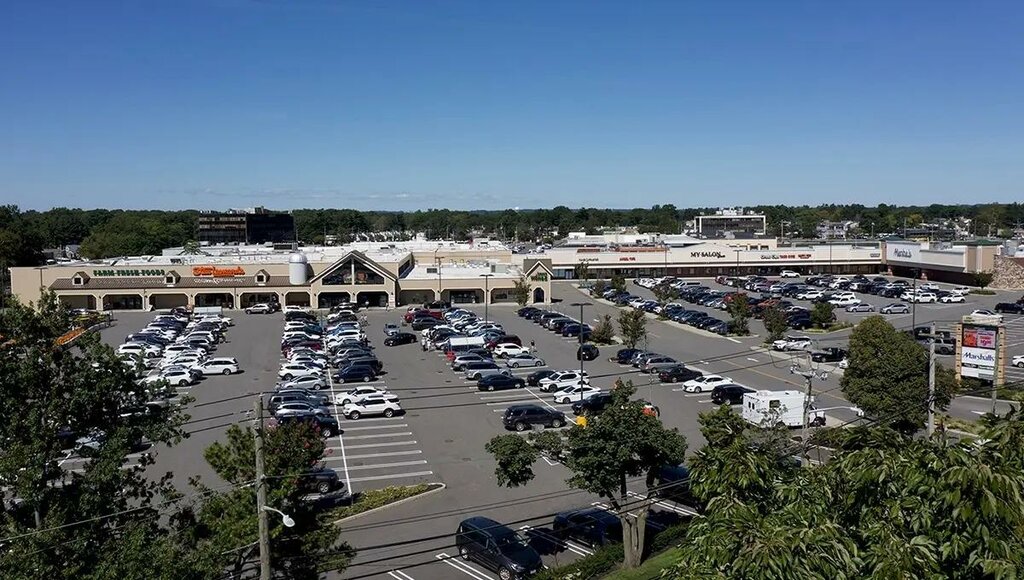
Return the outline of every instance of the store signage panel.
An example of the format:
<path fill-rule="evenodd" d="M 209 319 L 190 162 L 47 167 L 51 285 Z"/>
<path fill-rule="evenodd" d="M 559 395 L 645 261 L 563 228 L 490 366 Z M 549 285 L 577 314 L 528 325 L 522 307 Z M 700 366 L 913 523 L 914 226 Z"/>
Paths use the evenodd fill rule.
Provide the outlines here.
<path fill-rule="evenodd" d="M 920 248 L 919 244 L 886 243 L 886 259 L 890 261 L 921 262 Z"/>
<path fill-rule="evenodd" d="M 198 277 L 215 277 L 213 278 L 229 277 L 244 276 L 245 272 L 243 268 L 239 266 L 233 267 L 223 268 L 212 266 L 196 266 L 192 268 L 192 275 Z"/>
<path fill-rule="evenodd" d="M 92 277 L 159 277 L 165 275 L 165 270 L 161 269 L 105 269 L 101 270 L 92 270 Z"/>
<path fill-rule="evenodd" d="M 962 328 L 960 362 L 961 376 L 979 378 L 991 378 L 995 375 L 996 353 L 996 343 L 997 329 L 993 327 L 964 324 Z"/>

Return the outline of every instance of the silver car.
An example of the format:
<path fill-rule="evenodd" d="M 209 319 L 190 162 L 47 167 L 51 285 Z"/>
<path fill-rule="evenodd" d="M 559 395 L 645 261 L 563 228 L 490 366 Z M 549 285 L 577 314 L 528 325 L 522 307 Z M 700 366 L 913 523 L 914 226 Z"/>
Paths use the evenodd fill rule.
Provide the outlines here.
<path fill-rule="evenodd" d="M 880 314 L 907 314 L 910 312 L 910 308 L 907 304 L 903 303 L 893 303 L 882 307 L 880 310 Z"/>

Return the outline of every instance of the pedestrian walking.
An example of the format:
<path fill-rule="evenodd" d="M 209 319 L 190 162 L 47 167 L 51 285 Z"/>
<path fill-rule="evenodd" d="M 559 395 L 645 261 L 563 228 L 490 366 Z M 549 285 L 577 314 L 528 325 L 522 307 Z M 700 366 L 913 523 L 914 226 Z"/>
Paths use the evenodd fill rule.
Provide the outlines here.
<path fill-rule="evenodd" d="M 537 350 L 536 348 L 535 341 L 531 340 L 530 345 L 530 350 L 531 354 L 536 354 Z"/>

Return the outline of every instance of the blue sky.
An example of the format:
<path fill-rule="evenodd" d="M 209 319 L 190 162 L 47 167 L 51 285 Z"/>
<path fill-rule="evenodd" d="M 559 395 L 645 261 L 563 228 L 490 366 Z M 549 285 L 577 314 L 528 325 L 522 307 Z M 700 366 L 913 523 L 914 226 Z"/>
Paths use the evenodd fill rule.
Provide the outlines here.
<path fill-rule="evenodd" d="M 1020 201 L 1024 196 L 1024 3 L 972 1 L 716 1 L 242 0 L 7 0 L 0 25 L 0 202 L 38 209 L 60 206 L 137 208 L 334 207 L 373 209 L 551 207 L 644 207 L 665 202 L 682 207 L 766 203 L 934 203 Z"/>

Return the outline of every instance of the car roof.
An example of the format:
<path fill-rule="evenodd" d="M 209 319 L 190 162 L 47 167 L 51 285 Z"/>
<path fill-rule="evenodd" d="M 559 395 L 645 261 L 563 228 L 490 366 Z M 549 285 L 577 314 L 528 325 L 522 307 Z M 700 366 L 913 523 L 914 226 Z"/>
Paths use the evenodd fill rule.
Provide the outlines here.
<path fill-rule="evenodd" d="M 539 405 L 535 404 L 516 404 L 514 405 L 510 405 L 506 410 L 523 410 L 534 409 L 546 410 L 545 408 Z"/>

